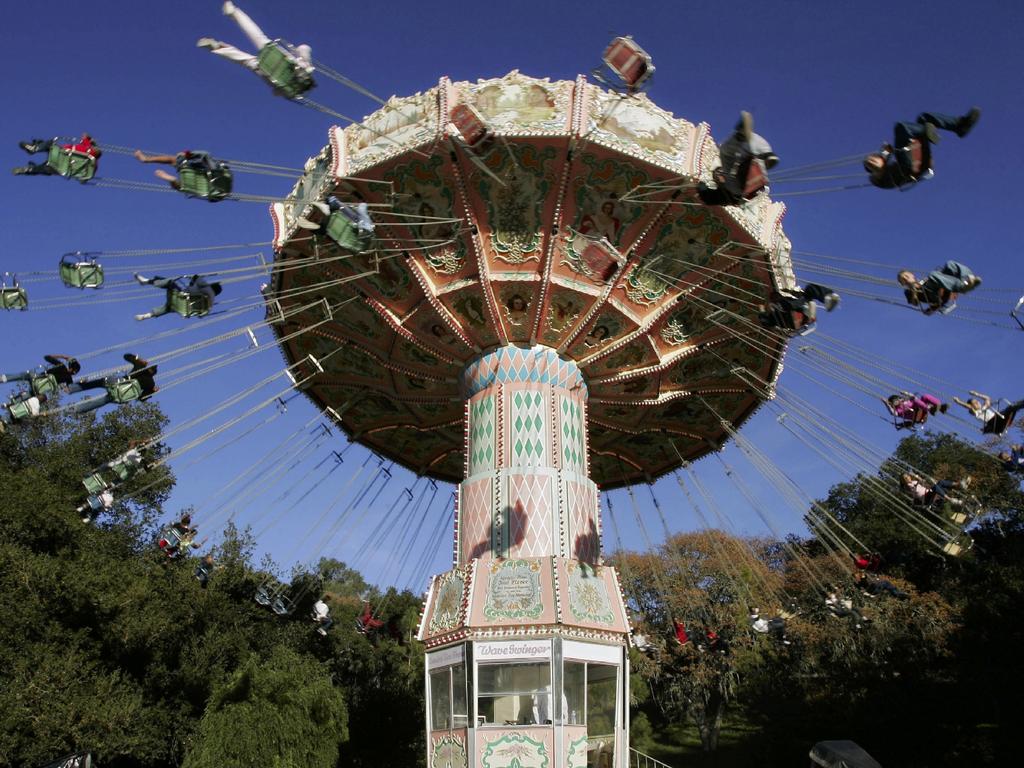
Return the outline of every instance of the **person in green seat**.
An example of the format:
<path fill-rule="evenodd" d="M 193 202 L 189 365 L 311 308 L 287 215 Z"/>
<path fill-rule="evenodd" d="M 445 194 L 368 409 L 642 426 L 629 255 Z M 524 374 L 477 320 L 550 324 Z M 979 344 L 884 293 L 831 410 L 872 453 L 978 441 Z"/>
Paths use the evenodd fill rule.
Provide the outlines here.
<path fill-rule="evenodd" d="M 78 142 L 60 145 L 62 149 L 78 152 L 88 155 L 96 162 L 102 154 L 101 149 L 95 143 L 89 134 L 84 133 Z M 34 163 L 30 161 L 26 166 L 13 168 L 12 173 L 16 175 L 60 175 L 60 171 L 47 163 Z M 48 153 L 57 139 L 33 139 L 25 142 L 19 142 L 19 146 L 30 155 L 40 153 Z"/>
<path fill-rule="evenodd" d="M 0 383 L 19 381 L 31 382 L 41 376 L 53 376 L 57 384 L 68 387 L 70 391 L 78 391 L 74 388 L 73 376 L 80 372 L 81 366 L 77 359 L 64 355 L 45 355 L 44 360 L 51 365 L 41 373 L 37 371 L 27 371 L 12 373 L 0 374 Z"/>
<path fill-rule="evenodd" d="M 229 44 L 205 36 L 196 43 L 198 47 L 205 48 L 217 55 L 238 63 L 254 72 L 270 84 L 276 94 L 290 98 L 289 94 L 271 80 L 267 73 L 259 67 L 259 54 L 252 54 L 241 50 Z M 223 3 L 222 10 L 225 16 L 232 18 L 257 49 L 261 51 L 269 46 L 276 45 L 250 17 L 230 1 Z M 299 45 L 292 51 L 282 48 L 284 56 L 294 67 L 308 78 L 314 70 L 311 55 L 311 47 L 307 45 Z"/>
<path fill-rule="evenodd" d="M 24 392 L 22 396 L 16 396 L 3 406 L 3 410 L 0 410 L 0 434 L 6 431 L 7 424 L 16 424 L 27 419 L 36 417 L 40 415 L 43 403 L 47 401 L 46 394 L 32 395 Z"/>
<path fill-rule="evenodd" d="M 166 291 L 166 296 L 164 304 L 153 309 L 149 312 L 135 315 L 135 319 L 140 321 L 160 316 L 174 311 L 174 299 L 177 294 L 183 294 L 191 298 L 200 298 L 205 300 L 206 311 L 197 314 L 207 314 L 213 306 L 216 296 L 222 292 L 222 285 L 218 282 L 208 282 L 203 275 L 192 275 L 187 284 L 183 283 L 184 277 L 168 278 L 157 276 L 146 278 L 136 272 L 135 279 L 142 285 L 152 285 Z"/>
<path fill-rule="evenodd" d="M 134 153 L 134 157 L 141 163 L 170 165 L 175 167 L 179 172 L 183 169 L 191 169 L 203 175 L 220 170 L 227 170 L 226 164 L 213 158 L 206 152 L 185 149 L 175 155 L 163 154 L 147 154 L 138 149 Z M 182 191 L 180 177 L 158 168 L 154 173 L 157 177 L 167 182 L 174 190 Z"/>
<path fill-rule="evenodd" d="M 159 388 L 155 382 L 156 366 L 133 354 L 129 353 L 124 355 L 124 359 L 132 365 L 131 370 L 123 377 L 110 377 L 81 380 L 77 383 L 78 390 L 99 389 L 106 389 L 105 394 L 75 402 L 69 409 L 74 413 L 85 413 L 99 408 L 106 404 L 118 402 L 127 402 L 128 400 L 119 400 L 116 390 L 118 385 L 133 382 L 138 383 L 138 397 L 127 398 L 143 401 L 152 396 Z"/>

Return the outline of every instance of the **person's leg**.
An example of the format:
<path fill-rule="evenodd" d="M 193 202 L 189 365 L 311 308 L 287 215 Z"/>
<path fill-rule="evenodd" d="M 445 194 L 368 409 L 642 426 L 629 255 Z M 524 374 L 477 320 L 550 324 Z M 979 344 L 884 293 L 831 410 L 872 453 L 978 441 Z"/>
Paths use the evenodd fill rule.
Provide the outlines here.
<path fill-rule="evenodd" d="M 803 288 L 803 297 L 808 300 L 813 300 L 824 303 L 827 296 L 835 293 L 832 289 L 819 284 L 809 283 Z"/>
<path fill-rule="evenodd" d="M 0 383 L 19 381 L 32 381 L 33 373 L 29 371 L 20 372 L 4 374 L 0 374 Z"/>
<path fill-rule="evenodd" d="M 70 406 L 70 411 L 75 414 L 80 414 L 89 412 L 97 409 L 113 401 L 109 393 L 94 397 L 81 400 L 75 403 Z"/>
<path fill-rule="evenodd" d="M 261 49 L 266 45 L 271 42 L 261 29 L 246 13 L 230 2 L 226 2 L 223 7 L 224 15 L 234 19 L 242 31 L 250 40 L 257 49 Z"/>
<path fill-rule="evenodd" d="M 70 390 L 76 392 L 91 389 L 96 389 L 105 388 L 107 381 L 105 378 L 83 379 L 73 385 L 74 389 Z"/>
<path fill-rule="evenodd" d="M 54 175 L 58 173 L 55 169 L 45 163 L 38 163 L 28 162 L 25 166 L 13 169 L 14 175 Z"/>
<path fill-rule="evenodd" d="M 962 116 L 956 116 L 939 113 L 925 112 L 918 115 L 917 122 L 921 124 L 925 124 L 930 123 L 939 129 L 948 131 L 963 135 L 963 130 L 966 119 L 970 121 L 972 127 L 977 118 L 970 119 L 974 109 L 966 115 Z"/>
<path fill-rule="evenodd" d="M 27 154 L 48 153 L 53 143 L 53 139 L 33 139 L 26 142 L 19 142 L 19 145 Z"/>
<path fill-rule="evenodd" d="M 217 55 L 238 63 L 254 71 L 258 70 L 258 63 L 256 55 L 248 53 L 230 45 L 221 43 L 214 47 L 210 47 L 210 52 Z"/>

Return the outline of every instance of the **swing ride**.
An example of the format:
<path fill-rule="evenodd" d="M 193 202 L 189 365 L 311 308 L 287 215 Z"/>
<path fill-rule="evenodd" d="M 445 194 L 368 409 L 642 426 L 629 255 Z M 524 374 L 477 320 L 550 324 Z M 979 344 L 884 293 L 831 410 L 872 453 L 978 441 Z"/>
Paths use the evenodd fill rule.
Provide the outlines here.
<path fill-rule="evenodd" d="M 729 441 L 789 503 L 807 510 L 807 525 L 832 551 L 879 569 L 878 556 L 802 490 L 738 429 L 760 408 L 775 414 L 782 428 L 837 469 L 875 472 L 885 454 L 836 419 L 793 395 L 779 380 L 788 341 L 816 330 L 814 302 L 787 333 L 765 327 L 758 314 L 771 295 L 797 292 L 796 267 L 844 281 L 881 282 L 793 248 L 781 225 L 786 206 L 769 197 L 764 174 L 749 178 L 741 205 L 705 205 L 696 187 L 713 179 L 720 152 L 708 125 L 675 117 L 643 94 L 655 68 L 632 38 L 615 38 L 594 78 L 554 81 L 519 73 L 471 82 L 441 81 L 422 93 L 390 99 L 363 121 L 329 128 L 326 146 L 311 158 L 285 198 L 234 192 L 232 170 L 295 178 L 295 170 L 233 160 L 178 165 L 177 190 L 192 198 L 269 203 L 274 261 L 215 271 L 227 283 L 266 278 L 258 300 L 203 321 L 202 327 L 257 309 L 265 319 L 149 359 L 152 365 L 235 338 L 251 339 L 251 348 L 181 367 L 163 391 L 271 347 L 283 352 L 286 368 L 139 446 L 159 445 L 275 383 L 283 387 L 210 432 L 147 462 L 119 456 L 82 479 L 90 503 L 142 472 L 170 461 L 268 407 L 284 415 L 289 399 L 304 394 L 319 412 L 219 490 L 226 499 L 207 508 L 230 519 L 335 437 L 320 415 L 370 452 L 319 518 L 333 521 L 314 552 L 321 556 L 344 523 L 371 515 L 397 464 L 418 475 L 381 516 L 370 545 L 403 524 L 401 562 L 419 576 L 443 544 L 445 528 L 423 536 L 423 522 L 443 482 L 454 483 L 452 569 L 431 578 L 418 633 L 426 648 L 427 748 L 430 765 L 487 765 L 494 754 L 514 748 L 522 765 L 625 767 L 628 760 L 629 645 L 636 643 L 619 576 L 602 558 L 601 492 L 624 488 L 649 547 L 633 487 L 645 484 L 668 538 L 670 528 L 651 484 L 671 473 L 707 529 L 715 527 L 690 492 L 722 522 L 727 516 L 693 470 L 692 462 L 713 455 L 775 536 L 784 539 L 761 502 L 720 454 Z M 862 351 L 820 332 L 792 365 L 812 382 L 827 376 L 868 395 L 925 387 L 912 370 L 862 357 Z M 938 552 L 955 557 L 972 546 L 967 528 L 982 508 L 977 500 L 934 495 L 912 510 L 892 477 L 866 477 L 888 509 Z M 286 42 L 270 41 L 257 54 L 258 72 L 283 96 L 344 119 L 302 97 L 315 83 Z M 255 601 L 281 617 L 306 614 L 325 586 L 309 573 L 287 580 L 269 572 L 255 590 Z M 68 288 L 114 289 L 132 268 L 104 267 L 99 260 L 154 252 L 70 252 L 59 259 L 57 277 Z M 263 536 L 343 464 L 345 451 L 329 454 L 269 503 L 278 511 L 257 533 Z M 47 161 L 57 174 L 93 184 L 157 190 L 158 185 L 95 177 L 96 157 L 53 143 Z M 789 645 L 784 626 L 792 601 L 780 599 L 778 615 L 749 608 L 754 632 Z M 188 557 L 198 531 L 178 524 L 161 528 L 158 546 L 170 560 Z M 168 308 L 186 319 L 211 316 L 212 300 L 180 289 L 169 293 Z M 104 381 L 109 402 L 122 406 L 144 396 L 139 379 L 114 374 Z M 678 644 L 701 635 L 700 649 L 728 653 L 728 642 L 669 617 Z M 26 288 L 5 272 L 0 308 L 28 309 Z M 56 396 L 61 389 L 53 375 L 35 375 L 25 395 Z M 384 626 L 366 599 L 357 626 L 368 637 Z M 837 617 L 853 609 L 809 570 Z M 8 407 L 14 422 L 36 416 L 25 397 L 15 396 Z M 313 615 L 323 636 L 330 625 L 325 605 Z M 923 416 L 900 422 L 892 411 L 895 429 L 917 427 Z M 851 287 L 850 295 L 901 305 Z M 102 144 L 104 151 L 131 155 L 131 148 Z M 203 587 L 213 572 L 212 559 L 201 567 Z M 259 330 L 273 332 L 274 344 L 259 344 Z M 330 80 L 351 82 L 317 63 Z M 188 329 L 173 329 L 148 338 L 164 339 Z M 611 496 L 603 502 L 614 525 Z"/>

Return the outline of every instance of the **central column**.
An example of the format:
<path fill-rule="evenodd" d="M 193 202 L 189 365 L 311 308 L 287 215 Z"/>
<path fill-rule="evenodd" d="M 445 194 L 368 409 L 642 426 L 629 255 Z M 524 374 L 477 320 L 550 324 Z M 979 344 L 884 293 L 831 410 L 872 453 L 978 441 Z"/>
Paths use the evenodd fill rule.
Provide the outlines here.
<path fill-rule="evenodd" d="M 504 347 L 487 354 L 469 365 L 463 375 L 463 388 L 466 399 L 466 479 L 460 484 L 454 560 L 456 565 L 477 559 L 557 556 L 594 564 L 600 560 L 600 548 L 597 486 L 589 479 L 586 422 L 586 385 L 576 363 L 561 359 L 553 349 L 538 346 L 533 348 Z"/>
<path fill-rule="evenodd" d="M 628 762 L 628 621 L 615 570 L 601 563 L 598 489 L 588 476 L 586 384 L 576 364 L 547 347 L 522 348 L 509 346 L 487 353 L 466 366 L 462 383 L 466 404 L 465 479 L 459 486 L 452 569 L 432 579 L 418 633 L 426 646 L 427 762 L 429 768 L 626 768 Z"/>

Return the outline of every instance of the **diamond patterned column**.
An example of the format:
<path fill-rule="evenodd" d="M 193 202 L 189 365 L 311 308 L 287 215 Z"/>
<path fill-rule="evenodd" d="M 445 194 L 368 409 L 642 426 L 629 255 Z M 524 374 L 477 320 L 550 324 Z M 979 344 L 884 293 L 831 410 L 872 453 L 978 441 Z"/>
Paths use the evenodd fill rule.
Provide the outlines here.
<path fill-rule="evenodd" d="M 486 354 L 467 366 L 462 382 L 467 398 L 467 475 L 460 493 L 459 560 L 462 564 L 471 558 L 562 556 L 596 563 L 599 558 L 597 488 L 589 478 L 585 434 L 585 412 L 586 384 L 574 362 L 561 359 L 553 349 L 538 346 L 531 348 L 505 347 Z"/>

